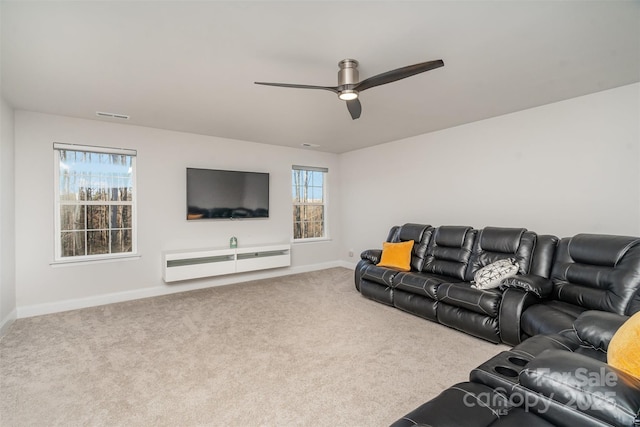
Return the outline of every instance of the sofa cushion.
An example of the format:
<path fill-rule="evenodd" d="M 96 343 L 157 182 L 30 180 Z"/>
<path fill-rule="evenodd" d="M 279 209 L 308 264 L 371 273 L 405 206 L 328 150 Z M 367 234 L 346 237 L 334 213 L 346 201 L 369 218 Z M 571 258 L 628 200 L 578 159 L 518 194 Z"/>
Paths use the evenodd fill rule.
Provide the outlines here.
<path fill-rule="evenodd" d="M 640 312 L 634 315 L 623 324 L 612 337 L 608 347 L 607 362 L 614 367 L 622 370 L 640 379 Z"/>
<path fill-rule="evenodd" d="M 606 236 L 587 234 L 579 234 L 570 239 L 568 246 L 568 252 L 572 259 L 577 263 L 602 266 L 615 267 L 630 248 L 634 244 L 639 240 L 637 238 L 621 236 Z"/>
<path fill-rule="evenodd" d="M 415 242 L 412 250 L 411 259 L 411 269 L 417 271 L 421 271 L 425 261 L 426 251 L 431 238 L 432 230 L 431 225 L 411 223 L 407 223 L 401 226 L 393 226 L 387 238 L 387 242 L 399 242 L 411 240 Z"/>
<path fill-rule="evenodd" d="M 519 267 L 514 263 L 514 259 L 510 258 L 500 260 L 486 266 L 477 271 L 474 276 L 474 282 L 472 287 L 478 289 L 490 289 L 497 288 L 500 284 L 502 280 L 514 276 L 518 273 Z"/>
<path fill-rule="evenodd" d="M 380 262 L 376 265 L 379 267 L 387 267 L 402 271 L 411 271 L 411 254 L 414 244 L 414 240 L 409 240 L 407 241 L 399 242 L 397 243 L 383 242 L 383 247 Z"/>
<path fill-rule="evenodd" d="M 470 283 L 466 282 L 460 283 L 444 283 L 439 286 L 436 293 L 437 301 L 445 303 L 454 306 L 464 308 L 471 311 L 493 317 L 497 317 L 499 313 L 501 298 L 502 300 L 502 292 L 496 289 L 489 289 L 485 290 L 472 288 Z"/>
<path fill-rule="evenodd" d="M 574 330 L 576 335 L 584 346 L 589 346 L 595 349 L 603 352 L 607 352 L 610 343 L 615 333 L 622 325 L 628 317 L 612 313 L 592 310 L 583 312 L 574 322 Z"/>
<path fill-rule="evenodd" d="M 537 238 L 536 234 L 523 228 L 510 228 L 486 227 L 480 230 L 476 239 L 465 276 L 465 281 L 473 281 L 475 273 L 482 268 L 490 264 L 503 259 L 512 258 L 519 267 L 519 274 L 528 274 L 532 263 L 532 259 Z"/>
<path fill-rule="evenodd" d="M 444 247 L 458 248 L 463 247 L 467 234 L 473 227 L 467 226 L 449 226 L 445 225 L 437 228 L 434 238 L 437 246 Z"/>
<path fill-rule="evenodd" d="M 539 334 L 554 334 L 566 330 L 573 330 L 573 323 L 578 316 L 587 309 L 560 301 L 549 301 L 543 304 L 535 304 L 526 309 L 522 315 L 521 322 L 521 328 L 527 335 L 532 336 Z"/>
<path fill-rule="evenodd" d="M 541 354 L 544 350 L 553 349 L 568 351 L 583 355 L 606 363 L 607 353 L 590 345 L 584 343 L 577 335 L 574 330 L 568 330 L 559 334 L 547 335 L 540 334 L 527 338 L 519 344 L 512 348 L 512 352 L 520 353 L 531 358 Z"/>
<path fill-rule="evenodd" d="M 448 276 L 452 279 L 463 280 L 471 254 L 471 250 L 474 242 L 476 233 L 471 226 L 440 226 L 434 230 L 428 247 L 422 272 L 444 276 Z"/>
<path fill-rule="evenodd" d="M 397 270 L 390 269 L 385 267 L 379 267 L 370 263 L 361 270 L 361 279 L 367 280 L 373 282 L 377 284 L 384 285 L 390 288 L 392 285 L 392 280 L 395 275 L 399 273 Z"/>
<path fill-rule="evenodd" d="M 487 227 L 480 232 L 479 239 L 479 243 L 483 250 L 490 252 L 509 253 L 514 253 L 518 250 L 522 236 L 526 229 L 524 228 L 509 228 Z"/>
<path fill-rule="evenodd" d="M 451 280 L 449 277 L 415 272 L 402 272 L 395 275 L 392 282 L 394 288 L 402 290 L 411 293 L 426 296 L 435 300 L 437 290 L 441 283 L 447 282 Z"/>
<path fill-rule="evenodd" d="M 580 347 L 580 341 L 574 336 L 562 334 L 556 334 L 548 335 L 540 334 L 528 338 L 511 349 L 510 351 L 514 353 L 521 354 L 530 359 L 536 357 L 544 351 L 550 349 L 554 349 L 572 352 Z"/>
<path fill-rule="evenodd" d="M 600 310 L 625 315 L 631 315 L 640 310 L 640 238 L 633 237 L 606 235 L 580 234 L 573 237 L 561 239 L 556 251 L 556 255 L 551 274 L 553 285 L 551 299 L 562 301 L 592 310 Z"/>

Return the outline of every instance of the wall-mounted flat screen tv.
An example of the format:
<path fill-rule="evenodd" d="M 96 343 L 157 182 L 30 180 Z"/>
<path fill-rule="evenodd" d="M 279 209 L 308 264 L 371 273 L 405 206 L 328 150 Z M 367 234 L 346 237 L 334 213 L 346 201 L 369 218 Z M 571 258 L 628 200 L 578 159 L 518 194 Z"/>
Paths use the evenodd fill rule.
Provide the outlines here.
<path fill-rule="evenodd" d="M 214 219 L 269 218 L 269 173 L 221 170 L 193 168 L 187 168 L 187 220 Z"/>

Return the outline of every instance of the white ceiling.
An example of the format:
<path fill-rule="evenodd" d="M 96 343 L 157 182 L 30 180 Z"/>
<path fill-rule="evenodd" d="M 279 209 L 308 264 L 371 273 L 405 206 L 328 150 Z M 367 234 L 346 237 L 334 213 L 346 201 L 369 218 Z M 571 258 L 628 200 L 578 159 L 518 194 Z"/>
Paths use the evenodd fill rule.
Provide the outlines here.
<path fill-rule="evenodd" d="M 339 1 L 256 2 L 186 1 L 3 1 L 2 6 L 2 95 L 14 108 L 90 119 L 116 121 L 96 117 L 96 111 L 128 114 L 130 124 L 294 147 L 307 143 L 320 145 L 316 150 L 340 153 L 500 115 L 640 81 L 640 1 Z M 337 86 L 337 63 L 344 58 L 358 59 L 361 80 L 385 71 L 420 62 L 443 58 L 446 66 L 361 93 L 362 118 L 352 121 L 343 102 L 330 92 L 254 85 L 255 81 Z"/>

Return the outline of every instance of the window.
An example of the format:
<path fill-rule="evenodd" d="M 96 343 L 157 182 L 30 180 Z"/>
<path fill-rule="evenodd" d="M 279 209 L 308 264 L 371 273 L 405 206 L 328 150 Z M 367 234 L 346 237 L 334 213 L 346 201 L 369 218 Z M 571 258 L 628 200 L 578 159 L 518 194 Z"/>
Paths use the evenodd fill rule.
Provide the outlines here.
<path fill-rule="evenodd" d="M 325 214 L 326 200 L 326 174 L 329 169 L 323 168 L 300 166 L 292 166 L 292 173 L 293 218 L 293 232 L 294 240 L 320 238 L 326 237 L 326 218 Z"/>
<path fill-rule="evenodd" d="M 135 207 L 135 172 L 136 150 L 128 150 L 55 143 L 54 148 L 56 165 L 55 169 L 56 237 L 55 261 L 75 261 L 110 258 L 136 253 Z"/>

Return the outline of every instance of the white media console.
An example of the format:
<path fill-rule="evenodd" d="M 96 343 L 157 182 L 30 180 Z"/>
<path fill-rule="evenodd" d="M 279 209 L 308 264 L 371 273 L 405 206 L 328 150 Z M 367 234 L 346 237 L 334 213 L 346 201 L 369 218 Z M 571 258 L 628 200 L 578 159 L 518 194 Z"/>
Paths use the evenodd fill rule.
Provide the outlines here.
<path fill-rule="evenodd" d="M 273 244 L 269 245 L 251 246 L 233 248 L 219 248 L 171 251 L 163 252 L 163 278 L 165 282 L 171 282 L 199 278 L 289 266 L 291 262 L 290 251 L 290 244 Z"/>

